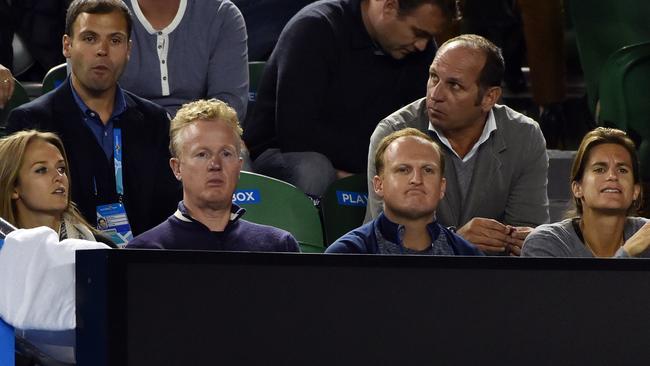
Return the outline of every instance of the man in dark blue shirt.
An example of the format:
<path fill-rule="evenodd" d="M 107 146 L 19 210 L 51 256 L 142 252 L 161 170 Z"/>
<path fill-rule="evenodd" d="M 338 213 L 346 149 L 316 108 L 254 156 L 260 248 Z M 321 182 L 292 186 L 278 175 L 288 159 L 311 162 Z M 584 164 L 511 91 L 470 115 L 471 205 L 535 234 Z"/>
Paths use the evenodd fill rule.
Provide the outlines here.
<path fill-rule="evenodd" d="M 273 227 L 252 223 L 240 218 L 245 210 L 232 203 L 232 197 L 238 181 L 242 165 L 241 150 L 241 129 L 239 125 L 236 112 L 222 101 L 212 100 L 200 100 L 186 104 L 178 111 L 171 124 L 170 135 L 170 148 L 172 156 L 170 163 L 173 173 L 183 186 L 183 200 L 178 205 L 177 211 L 165 221 L 156 227 L 136 237 L 127 247 L 133 248 L 247 251 L 286 252 L 299 252 L 298 244 L 290 233 Z"/>
<path fill-rule="evenodd" d="M 435 212 L 438 204 L 445 194 L 446 182 L 444 175 L 444 157 L 441 149 L 428 135 L 414 128 L 406 128 L 386 136 L 379 144 L 375 157 L 377 175 L 373 179 L 374 192 L 384 200 L 384 210 L 376 219 L 342 236 L 327 249 L 326 253 L 405 254 L 446 255 L 483 255 L 476 247 L 437 222 Z"/>

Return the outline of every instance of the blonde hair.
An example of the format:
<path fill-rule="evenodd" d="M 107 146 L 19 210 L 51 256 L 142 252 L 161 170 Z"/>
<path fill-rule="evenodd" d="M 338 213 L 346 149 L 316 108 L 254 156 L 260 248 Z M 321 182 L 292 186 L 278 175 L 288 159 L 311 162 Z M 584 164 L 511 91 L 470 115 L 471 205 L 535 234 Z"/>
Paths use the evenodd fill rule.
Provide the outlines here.
<path fill-rule="evenodd" d="M 380 142 L 375 152 L 375 169 L 377 175 L 381 175 L 385 167 L 384 154 L 391 143 L 400 138 L 409 136 L 419 138 L 424 140 L 431 144 L 434 149 L 438 154 L 439 158 L 440 172 L 441 176 L 444 176 L 445 166 L 445 157 L 443 152 L 439 145 L 427 134 L 415 128 L 408 127 L 394 132 L 384 137 Z"/>
<path fill-rule="evenodd" d="M 179 157 L 181 149 L 181 132 L 187 127 L 198 120 L 221 121 L 225 123 L 232 129 L 238 140 L 237 153 L 241 153 L 241 138 L 243 131 L 239 123 L 235 110 L 222 101 L 215 99 L 198 100 L 183 105 L 178 111 L 176 115 L 171 122 L 170 129 L 170 144 L 169 148 L 172 157 Z"/>
<path fill-rule="evenodd" d="M 17 220 L 16 204 L 12 197 L 15 188 L 18 183 L 19 172 L 24 162 L 25 153 L 30 143 L 36 140 L 42 140 L 56 147 L 63 157 L 67 168 L 69 165 L 63 144 L 59 137 L 55 134 L 50 132 L 41 132 L 34 130 L 20 131 L 4 138 L 0 139 L 0 216 L 5 219 L 13 225 L 19 227 Z M 67 205 L 63 212 L 72 216 L 74 220 L 87 226 L 95 233 L 93 227 L 87 223 L 70 200 L 69 194 Z M 68 172 L 68 181 L 71 182 L 71 179 Z M 68 191 L 72 191 L 69 187 Z"/>

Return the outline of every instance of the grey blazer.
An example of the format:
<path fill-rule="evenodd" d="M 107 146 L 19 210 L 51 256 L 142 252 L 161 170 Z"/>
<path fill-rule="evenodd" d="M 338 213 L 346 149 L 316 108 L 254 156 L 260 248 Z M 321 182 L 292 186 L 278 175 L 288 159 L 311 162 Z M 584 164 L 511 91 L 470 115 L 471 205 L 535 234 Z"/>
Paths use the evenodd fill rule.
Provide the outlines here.
<path fill-rule="evenodd" d="M 548 158 L 543 135 L 536 122 L 504 105 L 494 105 L 493 110 L 497 127 L 486 142 L 478 148 L 473 175 L 467 195 L 465 206 L 461 206 L 461 199 L 456 174 L 450 156 L 452 152 L 435 137 L 434 138 L 445 151 L 447 190 L 437 209 L 436 215 L 441 225 L 460 227 L 475 217 L 491 218 L 503 223 L 518 226 L 535 226 L 549 222 L 549 204 L 547 194 L 547 182 Z M 371 137 L 368 160 L 368 172 L 369 198 L 365 221 L 375 218 L 383 210 L 381 200 L 374 192 L 371 179 L 376 175 L 374 155 L 376 148 L 384 137 L 395 131 L 409 127 L 417 128 L 425 133 L 429 127 L 429 120 L 426 111 L 425 99 L 422 98 L 393 113 L 378 124 Z"/>

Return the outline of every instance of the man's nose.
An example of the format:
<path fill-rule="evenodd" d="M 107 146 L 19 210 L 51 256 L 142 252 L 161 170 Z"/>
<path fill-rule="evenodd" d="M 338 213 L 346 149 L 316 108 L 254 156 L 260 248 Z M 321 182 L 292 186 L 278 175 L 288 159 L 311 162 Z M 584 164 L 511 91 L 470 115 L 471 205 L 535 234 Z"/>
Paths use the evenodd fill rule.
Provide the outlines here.
<path fill-rule="evenodd" d="M 414 169 L 412 174 L 411 176 L 410 183 L 413 184 L 420 184 L 422 181 L 422 175 L 419 169 Z"/>
<path fill-rule="evenodd" d="M 440 81 L 433 85 L 433 81 L 430 81 L 431 85 L 429 86 L 428 97 L 433 100 L 438 101 L 442 101 L 444 98 L 443 89 Z"/>
<path fill-rule="evenodd" d="M 218 155 L 213 157 L 209 160 L 208 168 L 211 170 L 220 170 L 221 168 L 221 161 Z"/>
<path fill-rule="evenodd" d="M 108 46 L 109 48 L 108 42 L 110 41 L 106 40 L 104 40 L 99 42 L 97 50 L 97 55 L 100 56 L 106 56 L 108 53 Z"/>
<path fill-rule="evenodd" d="M 421 52 L 425 50 L 429 41 L 428 39 L 424 38 L 419 38 L 414 42 L 414 46 L 417 50 Z"/>

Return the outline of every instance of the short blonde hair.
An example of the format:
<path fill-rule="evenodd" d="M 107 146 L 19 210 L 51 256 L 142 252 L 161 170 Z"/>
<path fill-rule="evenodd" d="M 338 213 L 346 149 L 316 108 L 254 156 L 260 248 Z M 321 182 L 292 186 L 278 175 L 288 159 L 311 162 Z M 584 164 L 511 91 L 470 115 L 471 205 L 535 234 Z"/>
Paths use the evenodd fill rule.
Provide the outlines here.
<path fill-rule="evenodd" d="M 381 175 L 385 167 L 384 154 L 391 143 L 400 138 L 405 137 L 414 137 L 422 139 L 431 144 L 434 149 L 438 154 L 439 158 L 440 174 L 444 177 L 445 165 L 445 157 L 443 152 L 439 145 L 427 134 L 415 128 L 408 127 L 394 132 L 384 137 L 378 146 L 375 153 L 375 169 L 377 175 Z"/>
<path fill-rule="evenodd" d="M 216 99 L 205 100 L 201 99 L 183 105 L 178 111 L 176 115 L 171 122 L 170 129 L 170 144 L 169 148 L 172 157 L 179 157 L 181 149 L 181 132 L 187 127 L 198 120 L 222 121 L 228 125 L 237 137 L 238 143 L 237 149 L 239 154 L 241 151 L 241 138 L 243 131 L 239 123 L 236 111 L 224 102 Z"/>

